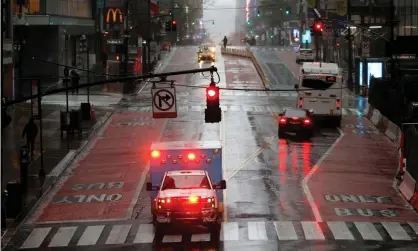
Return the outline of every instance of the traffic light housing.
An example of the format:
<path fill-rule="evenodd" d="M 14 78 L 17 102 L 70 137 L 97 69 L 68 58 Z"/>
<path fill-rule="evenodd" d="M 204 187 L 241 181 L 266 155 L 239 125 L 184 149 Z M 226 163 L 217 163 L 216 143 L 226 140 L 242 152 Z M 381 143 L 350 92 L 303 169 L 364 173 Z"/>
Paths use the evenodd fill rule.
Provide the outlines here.
<path fill-rule="evenodd" d="M 257 17 L 260 17 L 260 11 L 258 7 L 257 10 Z"/>
<path fill-rule="evenodd" d="M 290 8 L 286 8 L 285 13 L 287 15 L 289 15 L 291 11 L 290 12 Z"/>
<path fill-rule="evenodd" d="M 323 22 L 320 20 L 316 20 L 313 25 L 313 28 L 314 32 L 321 33 L 322 33 L 323 29 L 324 29 Z"/>
<path fill-rule="evenodd" d="M 3 96 L 1 103 L 2 101 L 1 108 L 2 109 L 1 112 L 2 117 L 1 121 L 2 129 L 8 127 L 12 120 L 11 115 L 10 117 L 7 113 L 6 101 L 8 100 L 4 97 Z"/>
<path fill-rule="evenodd" d="M 167 21 L 166 23 L 165 21 L 165 30 L 166 32 L 170 32 L 171 30 L 171 21 Z"/>
<path fill-rule="evenodd" d="M 174 19 L 171 23 L 171 30 L 173 31 L 177 31 L 177 21 L 175 20 Z"/>
<path fill-rule="evenodd" d="M 220 106 L 219 97 L 220 99 L 219 91 L 220 89 L 216 85 L 212 83 L 209 87 L 206 88 L 206 96 L 207 106 L 205 110 L 205 122 L 208 123 L 217 123 L 221 121 L 222 117 L 221 113 L 222 113 Z"/>

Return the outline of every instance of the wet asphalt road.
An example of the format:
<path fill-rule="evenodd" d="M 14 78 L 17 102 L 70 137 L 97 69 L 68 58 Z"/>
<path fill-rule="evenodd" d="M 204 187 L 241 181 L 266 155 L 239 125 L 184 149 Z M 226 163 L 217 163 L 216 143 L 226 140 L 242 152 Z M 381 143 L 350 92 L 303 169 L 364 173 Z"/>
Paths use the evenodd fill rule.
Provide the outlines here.
<path fill-rule="evenodd" d="M 163 236 L 157 236 L 142 227 L 151 222 L 150 201 L 146 191 L 141 192 L 131 220 L 112 222 L 57 224 L 44 225 L 52 228 L 39 248 L 31 250 L 126 250 L 284 250 L 396 250 L 418 250 L 418 244 L 411 242 L 392 241 L 386 235 L 385 242 L 363 241 L 354 228 L 349 227 L 355 238 L 353 241 L 335 240 L 327 223 L 321 223 L 309 232 L 302 221 L 314 222 L 315 218 L 304 194 L 301 182 L 315 164 L 339 136 L 337 129 L 321 129 L 310 142 L 305 142 L 291 137 L 285 140 L 278 139 L 275 115 L 287 107 L 293 107 L 296 101 L 291 92 L 281 94 L 277 93 L 221 91 L 221 104 L 223 111 L 222 123 L 216 124 L 204 124 L 205 89 L 177 86 L 178 118 L 169 120 L 162 135 L 161 141 L 198 140 L 221 140 L 225 142 L 224 177 L 227 181 L 226 198 L 227 211 L 224 215 L 224 226 L 229 226 L 229 232 L 223 231 L 220 236 L 208 235 L 206 229 L 172 230 Z M 178 47 L 161 67 L 161 71 L 170 71 L 192 69 L 200 66 L 195 61 L 197 47 Z M 149 112 L 151 102 L 150 85 L 146 85 L 139 95 L 117 106 L 118 112 Z M 54 235 L 62 226 L 72 226 L 77 229 L 68 244 L 61 247 L 48 247 Z M 89 246 L 76 246 L 84 231 L 93 225 L 105 225 L 96 242 Z M 200 74 L 170 77 L 178 84 L 207 87 L 209 80 Z M 221 77 L 220 87 L 228 87 L 228 70 L 224 67 L 231 62 L 243 60 L 231 57 L 222 57 L 218 51 L 216 64 Z M 121 244 L 108 245 L 105 244 L 115 226 L 122 224 L 130 227 Z M 280 223 L 289 223 L 294 228 L 296 240 L 281 241 L 276 230 Z M 8 250 L 15 250 L 20 246 L 35 226 L 30 225 L 19 231 Z M 149 242 L 139 244 L 135 240 L 138 235 L 149 237 Z M 307 240 L 309 236 L 321 232 L 324 239 Z M 238 68 L 251 70 L 247 63 L 243 63 Z M 262 88 L 261 82 L 253 84 L 250 88 Z M 235 73 L 239 75 L 239 71 L 229 70 L 233 79 Z"/>

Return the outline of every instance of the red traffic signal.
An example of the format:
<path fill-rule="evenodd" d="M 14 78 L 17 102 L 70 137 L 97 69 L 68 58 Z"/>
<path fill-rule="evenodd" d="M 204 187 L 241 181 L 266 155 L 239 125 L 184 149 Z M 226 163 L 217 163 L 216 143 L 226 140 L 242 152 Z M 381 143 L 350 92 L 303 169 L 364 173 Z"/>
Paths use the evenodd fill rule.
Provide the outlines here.
<path fill-rule="evenodd" d="M 174 19 L 172 22 L 173 25 L 176 25 L 177 23 L 176 19 L 175 21 Z"/>
<path fill-rule="evenodd" d="M 209 86 L 211 87 L 206 88 L 206 92 L 207 98 L 211 100 L 219 98 L 219 87 L 213 86 Z"/>
<path fill-rule="evenodd" d="M 318 21 L 314 23 L 314 30 L 319 32 L 323 31 L 323 25 L 321 21 Z"/>

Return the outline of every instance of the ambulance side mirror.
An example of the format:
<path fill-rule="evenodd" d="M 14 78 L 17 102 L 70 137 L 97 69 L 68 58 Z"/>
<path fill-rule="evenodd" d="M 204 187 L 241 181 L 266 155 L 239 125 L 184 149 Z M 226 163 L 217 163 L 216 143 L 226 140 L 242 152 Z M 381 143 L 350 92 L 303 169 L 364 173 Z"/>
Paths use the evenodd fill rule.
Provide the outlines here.
<path fill-rule="evenodd" d="M 147 182 L 146 185 L 146 190 L 149 191 L 159 190 L 160 186 L 153 186 L 151 182 Z"/>
<path fill-rule="evenodd" d="M 226 189 L 226 182 L 225 180 L 221 180 L 216 186 L 215 184 L 215 189 L 219 189 L 223 190 Z"/>

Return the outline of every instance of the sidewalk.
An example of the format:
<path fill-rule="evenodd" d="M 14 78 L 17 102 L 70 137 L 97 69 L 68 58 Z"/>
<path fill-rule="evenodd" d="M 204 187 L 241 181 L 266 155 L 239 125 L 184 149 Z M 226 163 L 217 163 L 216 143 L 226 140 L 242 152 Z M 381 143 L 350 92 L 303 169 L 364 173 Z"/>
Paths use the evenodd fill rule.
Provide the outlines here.
<path fill-rule="evenodd" d="M 65 131 L 62 139 L 60 129 L 60 110 L 55 106 L 46 104 L 42 106 L 43 112 L 43 138 L 44 160 L 44 169 L 47 176 L 56 165 L 71 151 L 72 155 L 84 142 L 89 136 L 97 122 L 102 120 L 106 113 L 105 111 L 99 108 L 95 108 L 96 116 L 96 121 L 87 121 L 83 122 L 83 131 L 81 135 L 75 134 L 67 137 Z M 20 180 L 20 166 L 19 161 L 20 147 L 27 142 L 21 136 L 24 126 L 28 122 L 30 114 L 30 104 L 19 104 L 9 109 L 9 113 L 12 118 L 12 122 L 7 128 L 3 129 L 2 146 L 2 189 L 4 191 L 8 182 Z M 40 130 L 35 143 L 35 154 L 29 167 L 28 194 L 26 202 L 26 207 L 17 219 L 7 219 L 8 234 L 14 231 L 9 231 L 10 228 L 15 228 L 30 210 L 42 193 L 41 189 L 42 185 L 38 177 L 38 173 L 41 168 L 40 147 Z M 39 121 L 36 121 L 39 130 Z M 6 241 L 2 237 L 2 242 Z"/>

